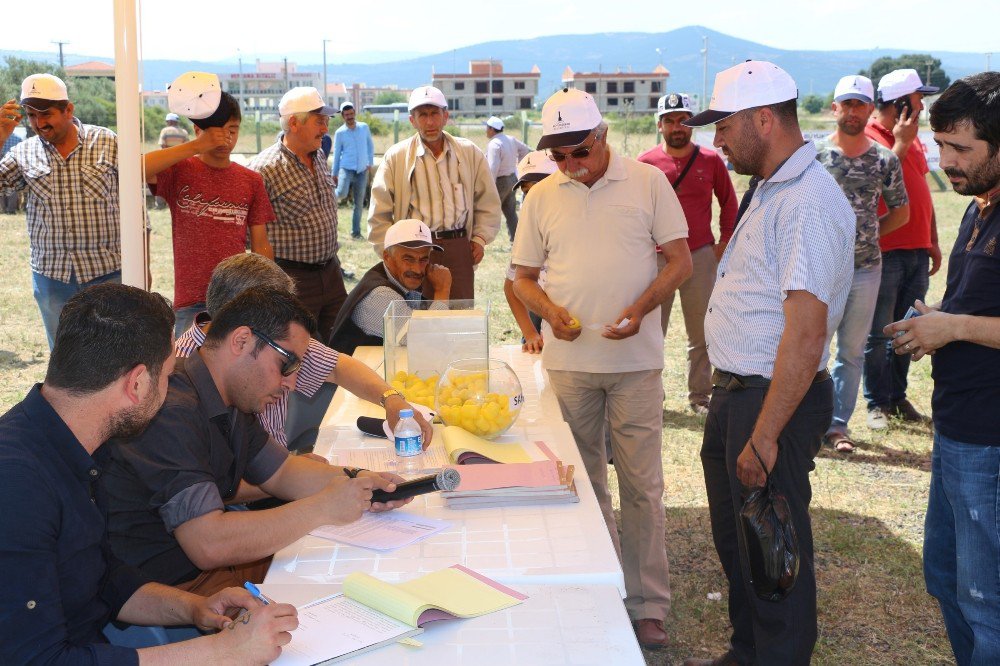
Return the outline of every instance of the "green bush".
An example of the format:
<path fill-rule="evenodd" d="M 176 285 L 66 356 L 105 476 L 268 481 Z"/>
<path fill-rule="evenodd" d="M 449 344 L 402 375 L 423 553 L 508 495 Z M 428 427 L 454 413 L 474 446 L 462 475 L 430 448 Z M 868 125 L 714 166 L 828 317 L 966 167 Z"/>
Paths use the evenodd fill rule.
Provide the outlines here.
<path fill-rule="evenodd" d="M 824 107 L 824 98 L 814 94 L 808 94 L 802 101 L 801 106 L 808 114 L 816 114 L 822 111 Z"/>

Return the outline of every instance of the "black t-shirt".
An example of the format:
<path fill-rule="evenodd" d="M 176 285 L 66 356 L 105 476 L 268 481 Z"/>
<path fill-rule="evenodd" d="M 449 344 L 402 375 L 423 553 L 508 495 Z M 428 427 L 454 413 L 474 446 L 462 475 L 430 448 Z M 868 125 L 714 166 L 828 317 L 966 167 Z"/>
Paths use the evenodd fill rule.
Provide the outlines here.
<path fill-rule="evenodd" d="M 1000 445 L 1000 350 L 964 341 L 954 341 L 937 350 L 932 358 L 934 386 L 932 405 L 935 429 L 943 436 L 965 443 L 989 445 Z M 949 262 L 947 285 L 941 310 L 948 313 L 992 317 L 1000 317 L 1000 216 L 995 205 L 982 220 L 976 203 L 972 202 L 965 212 Z"/>
<path fill-rule="evenodd" d="M 242 413 L 225 405 L 206 366 L 198 353 L 194 353 L 170 376 L 168 392 L 163 407 L 146 430 L 138 437 L 129 441 L 114 440 L 102 447 L 104 469 L 100 481 L 102 497 L 108 508 L 108 530 L 112 548 L 116 555 L 158 582 L 174 585 L 194 578 L 201 572 L 187 556 L 173 534 L 174 529 L 187 521 L 224 508 L 224 501 L 234 497 L 241 478 L 257 486 L 269 479 L 287 458 L 288 452 L 270 437 L 254 415 Z"/>

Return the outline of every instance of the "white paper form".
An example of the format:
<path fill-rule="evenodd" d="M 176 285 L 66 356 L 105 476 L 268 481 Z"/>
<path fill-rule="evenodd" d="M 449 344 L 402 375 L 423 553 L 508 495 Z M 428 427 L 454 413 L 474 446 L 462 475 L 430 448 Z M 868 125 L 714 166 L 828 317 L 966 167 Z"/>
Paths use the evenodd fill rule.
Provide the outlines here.
<path fill-rule="evenodd" d="M 313 535 L 351 545 L 382 551 L 392 550 L 408 545 L 442 531 L 451 526 L 450 522 L 406 513 L 398 510 L 391 512 L 374 514 L 366 512 L 359 520 L 344 526 L 323 526 L 309 533 Z"/>
<path fill-rule="evenodd" d="M 291 642 L 282 648 L 282 653 L 276 661 L 272 662 L 273 666 L 307 666 L 356 653 L 421 632 L 405 624 L 343 596 L 339 596 L 298 609 L 299 627 L 291 632 Z"/>
<path fill-rule="evenodd" d="M 355 467 L 376 471 L 396 472 L 396 459 L 394 449 L 390 446 L 379 448 L 341 450 L 337 452 L 341 460 L 346 455 L 346 466 Z M 451 463 L 442 444 L 433 444 L 421 454 L 421 471 L 437 470 Z"/>

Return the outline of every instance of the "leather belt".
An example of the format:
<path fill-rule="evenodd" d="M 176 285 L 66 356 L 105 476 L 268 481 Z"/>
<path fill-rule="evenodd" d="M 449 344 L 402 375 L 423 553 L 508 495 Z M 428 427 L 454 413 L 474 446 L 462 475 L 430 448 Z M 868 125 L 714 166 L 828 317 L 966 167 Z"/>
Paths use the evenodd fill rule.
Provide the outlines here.
<path fill-rule="evenodd" d="M 440 240 L 454 239 L 466 237 L 466 230 L 464 226 L 462 228 L 446 230 L 432 231 L 431 234 L 433 239 Z"/>
<path fill-rule="evenodd" d="M 309 271 L 318 271 L 326 268 L 336 259 L 331 259 L 322 263 L 315 263 L 298 262 L 298 261 L 276 258 L 274 261 L 279 267 L 287 269 L 293 269 Z"/>
<path fill-rule="evenodd" d="M 712 381 L 713 387 L 728 391 L 736 391 L 751 388 L 768 388 L 771 382 L 771 380 L 761 375 L 740 375 L 733 373 L 720 370 L 714 370 L 712 377 Z M 829 370 L 823 369 L 814 376 L 812 383 L 817 383 L 830 378 Z"/>

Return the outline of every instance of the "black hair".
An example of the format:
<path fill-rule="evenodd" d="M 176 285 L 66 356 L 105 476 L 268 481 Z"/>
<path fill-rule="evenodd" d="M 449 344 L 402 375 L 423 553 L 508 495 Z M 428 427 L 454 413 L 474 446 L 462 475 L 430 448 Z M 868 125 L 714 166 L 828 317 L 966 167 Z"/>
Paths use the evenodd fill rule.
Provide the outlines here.
<path fill-rule="evenodd" d="M 268 287 L 253 287 L 243 291 L 222 307 L 214 315 L 204 343 L 207 348 L 217 347 L 233 331 L 241 326 L 246 326 L 275 340 L 287 338 L 290 324 L 294 322 L 302 326 L 310 335 L 314 335 L 317 329 L 314 317 L 296 297 L 287 291 Z M 257 338 L 255 352 L 259 352 L 265 343 Z"/>
<path fill-rule="evenodd" d="M 61 312 L 44 384 L 80 395 L 93 393 L 105 388 L 138 365 L 145 365 L 153 380 L 157 381 L 163 364 L 172 352 L 172 335 L 175 318 L 169 302 L 159 294 L 115 283 L 103 283 L 82 290 L 70 298 Z"/>
<path fill-rule="evenodd" d="M 798 122 L 797 109 L 798 111 L 797 99 L 793 98 L 785 101 L 773 104 L 767 105 L 782 124 L 798 126 Z"/>
<path fill-rule="evenodd" d="M 222 127 L 231 120 L 242 121 L 242 116 L 239 101 L 230 94 L 226 92 L 222 92 L 218 108 L 209 117 L 202 119 L 192 119 L 191 122 L 200 129 L 204 130 L 213 127 Z"/>
<path fill-rule="evenodd" d="M 990 158 L 996 155 L 1000 146 L 1000 72 L 983 72 L 956 80 L 944 91 L 930 109 L 930 125 L 934 132 L 950 132 L 959 124 L 971 121 L 976 138 L 988 142 Z"/>

